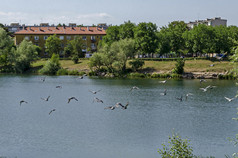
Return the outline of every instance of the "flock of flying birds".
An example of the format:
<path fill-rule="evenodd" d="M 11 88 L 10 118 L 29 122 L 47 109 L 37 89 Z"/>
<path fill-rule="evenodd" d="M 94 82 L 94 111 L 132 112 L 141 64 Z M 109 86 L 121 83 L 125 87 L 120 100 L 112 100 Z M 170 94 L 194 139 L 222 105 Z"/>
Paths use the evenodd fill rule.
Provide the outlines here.
<path fill-rule="evenodd" d="M 126 103 L 126 105 L 123 105 L 123 104 L 119 102 L 115 104 L 116 105 L 106 107 L 103 109 L 108 109 L 112 110 L 117 109 L 115 108 L 127 109 L 129 102 Z M 216 86 L 209 85 L 209 86 L 202 88 L 198 88 L 204 92 L 206 92 L 210 89 L 216 88 Z M 232 101 L 238 97 L 238 95 L 237 95 L 232 98 L 224 97 L 227 101 L 231 102 Z M 94 104 L 94 102 L 103 103 L 103 100 L 99 99 L 100 98 L 95 97 L 93 101 Z M 72 100 L 77 101 L 79 100 L 75 97 L 70 97 L 69 99 L 68 97 L 68 102 L 66 103 L 70 103 Z M 194 95 L 191 93 L 187 93 L 185 96 L 185 101 L 189 98 L 187 97 Z M 134 86 L 129 91 L 138 90 L 141 89 L 136 86 Z M 182 94 L 181 97 L 175 97 L 176 99 L 180 101 L 184 101 L 183 96 Z M 92 91 L 94 90 L 89 90 L 92 94 L 96 94 L 102 90 Z M 161 96 L 163 96 L 167 95 L 167 89 L 165 89 L 163 93 L 160 93 Z M 40 98 L 45 101 L 49 101 L 50 97 L 49 95 L 47 98 Z M 23 103 L 27 104 L 28 102 L 24 100 L 21 100 L 20 103 L 21 106 Z M 167 82 L 167 80 L 163 80 L 165 81 L 159 81 L 159 83 L 164 84 L 168 83 Z M 200 82 L 201 85 L 204 82 L 208 82 L 204 79 L 201 79 Z M 51 111 L 50 109 L 49 116 L 52 112 L 56 111 L 56 109 L 52 109 Z M 59 85 L 55 87 L 60 89 L 63 87 Z M 41 79 L 43 83 L 45 81 L 45 77 Z M 81 79 L 83 79 L 83 76 L 82 76 L 78 78 Z"/>
<path fill-rule="evenodd" d="M 117 108 L 120 108 L 125 110 L 125 108 L 126 110 L 129 104 L 129 103 L 128 101 L 126 105 L 123 105 L 123 104 L 119 102 L 117 103 L 113 106 L 109 106 L 104 108 L 104 109 L 108 109 L 113 110 Z M 69 104 L 72 100 L 77 101 L 79 100 L 77 98 L 73 96 L 73 97 L 68 98 L 67 104 L 68 102 Z M 94 102 L 103 103 L 103 100 L 99 99 L 100 98 L 95 97 L 93 101 Z M 89 92 L 93 93 L 91 94 L 96 94 L 102 90 L 92 91 L 94 90 L 89 90 Z M 20 103 L 20 107 L 24 102 L 24 104 L 28 104 L 28 102 L 24 100 L 21 100 Z M 45 101 L 49 101 L 50 97 L 49 95 L 47 98 L 40 98 Z M 130 91 L 132 91 L 134 89 L 139 89 L 139 88 L 135 86 L 131 88 Z M 49 111 L 49 115 L 53 112 L 57 110 L 55 109 L 53 109 Z M 59 85 L 54 88 L 56 88 L 60 89 L 63 87 Z M 40 79 L 42 80 L 40 81 L 45 82 L 46 77 Z M 79 76 L 81 77 L 78 77 L 78 79 L 83 79 L 83 76 Z"/>

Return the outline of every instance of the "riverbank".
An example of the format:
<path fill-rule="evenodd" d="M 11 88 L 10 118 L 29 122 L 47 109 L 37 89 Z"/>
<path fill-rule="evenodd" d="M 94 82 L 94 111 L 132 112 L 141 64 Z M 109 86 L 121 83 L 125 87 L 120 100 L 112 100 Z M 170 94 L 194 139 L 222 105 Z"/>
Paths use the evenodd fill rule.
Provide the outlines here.
<path fill-rule="evenodd" d="M 184 69 L 185 73 L 179 77 L 183 78 L 194 79 L 199 79 L 203 78 L 206 79 L 210 79 L 227 78 L 228 73 L 232 70 L 233 66 L 231 65 L 229 61 L 222 61 L 198 60 L 186 60 L 185 63 Z M 172 74 L 172 70 L 175 66 L 176 61 L 145 61 L 145 65 L 142 68 L 142 69 L 137 72 L 132 72 L 123 76 L 128 77 L 126 76 L 147 77 L 153 77 L 164 78 L 168 76 L 173 77 L 173 76 L 178 77 L 178 75 L 174 75 Z M 77 71 L 81 74 L 83 73 L 90 74 L 91 71 L 89 66 L 89 60 L 87 59 L 80 59 L 78 63 L 74 65 L 73 61 L 69 60 L 60 60 L 60 63 L 63 69 L 65 69 L 69 71 Z M 39 60 L 35 62 L 34 62 L 32 66 L 35 73 L 37 73 L 38 69 L 42 67 L 45 64 L 46 60 Z M 102 77 L 113 77 L 115 76 L 111 74 L 107 74 L 103 72 L 104 73 L 98 73 L 96 74 Z M 126 67 L 130 69 L 129 65 Z M 137 74 L 138 75 L 133 75 L 133 74 Z M 93 75 L 92 72 L 91 75 Z"/>

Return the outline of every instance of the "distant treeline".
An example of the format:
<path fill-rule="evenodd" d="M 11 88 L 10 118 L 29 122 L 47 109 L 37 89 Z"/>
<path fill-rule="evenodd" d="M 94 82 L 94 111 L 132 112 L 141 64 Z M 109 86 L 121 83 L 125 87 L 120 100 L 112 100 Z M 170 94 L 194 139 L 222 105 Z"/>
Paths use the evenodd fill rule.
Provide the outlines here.
<path fill-rule="evenodd" d="M 110 26 L 106 31 L 107 35 L 102 39 L 101 46 L 107 45 L 111 45 L 113 42 L 128 38 L 135 40 L 135 47 L 139 55 L 140 54 L 157 54 L 169 56 L 176 56 L 192 54 L 200 55 L 208 53 L 227 53 L 228 55 L 232 53 L 234 46 L 237 46 L 238 36 L 238 26 L 217 26 L 213 27 L 202 24 L 200 24 L 191 29 L 187 27 L 186 23 L 182 21 L 175 21 L 170 23 L 166 26 L 159 28 L 154 24 L 150 22 L 148 23 L 142 22 L 137 25 L 129 21 L 117 26 Z"/>

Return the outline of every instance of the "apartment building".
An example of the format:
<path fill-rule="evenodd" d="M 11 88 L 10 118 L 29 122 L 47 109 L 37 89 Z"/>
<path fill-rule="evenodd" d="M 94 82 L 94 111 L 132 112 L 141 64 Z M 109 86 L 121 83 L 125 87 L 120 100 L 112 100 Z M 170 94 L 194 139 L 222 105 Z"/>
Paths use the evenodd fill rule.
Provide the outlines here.
<path fill-rule="evenodd" d="M 106 35 L 106 31 L 103 27 L 93 26 L 76 27 L 76 24 L 72 23 L 68 26 L 56 27 L 58 26 L 50 26 L 46 23 L 45 23 L 38 26 L 33 26 L 23 27 L 23 29 L 17 32 L 15 32 L 15 44 L 18 45 L 25 39 L 26 39 L 33 42 L 32 43 L 42 48 L 42 51 L 40 55 L 42 57 L 48 57 L 48 53 L 46 51 L 45 43 L 48 37 L 55 34 L 62 41 L 61 46 L 60 56 L 61 56 L 65 55 L 63 51 L 65 46 L 67 46 L 67 42 L 74 39 L 76 36 L 80 36 L 84 42 L 82 51 L 86 53 L 90 50 L 90 52 L 96 52 L 99 41 Z"/>
<path fill-rule="evenodd" d="M 187 26 L 192 29 L 192 27 L 193 29 L 195 25 L 196 26 L 200 24 L 204 24 L 208 26 L 214 26 L 212 27 L 217 26 L 221 26 L 219 25 L 227 26 L 227 20 L 225 19 L 221 19 L 221 17 L 217 17 L 209 19 L 208 18 L 205 20 L 197 20 L 193 22 L 189 21 L 191 22 L 187 23 Z"/>

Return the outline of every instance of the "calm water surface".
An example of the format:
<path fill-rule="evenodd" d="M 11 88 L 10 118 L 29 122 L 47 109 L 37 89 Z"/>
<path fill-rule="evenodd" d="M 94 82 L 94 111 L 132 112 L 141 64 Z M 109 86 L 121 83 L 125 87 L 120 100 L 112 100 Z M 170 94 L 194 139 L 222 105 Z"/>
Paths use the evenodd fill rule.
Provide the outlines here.
<path fill-rule="evenodd" d="M 55 77 L 46 77 L 45 83 L 40 80 L 42 76 L 0 76 L 0 156 L 23 158 L 76 158 L 80 157 L 85 158 L 156 158 L 160 157 L 156 150 L 161 147 L 161 143 L 166 143 L 173 130 L 179 133 L 184 138 L 189 138 L 195 155 L 222 157 L 226 154 L 230 155 L 238 150 L 228 141 L 227 137 L 234 137 L 238 130 L 238 122 L 231 119 L 236 117 L 238 99 L 231 102 L 225 101 L 224 96 L 230 97 L 234 97 L 237 91 L 234 81 L 209 80 L 201 85 L 198 80 L 168 80 L 166 84 L 160 84 L 158 80 L 146 79 L 136 79 L 132 80 L 118 79 L 94 79 L 86 78 L 81 80 L 76 77 L 71 76 Z M 120 101 L 123 104 L 130 103 L 127 110 L 117 109 L 113 110 L 105 110 L 104 107 L 112 105 Z M 187 101 L 180 102 L 175 98 L 190 92 L 195 95 L 189 97 Z M 209 85 L 214 85 L 218 87 L 203 93 L 199 88 Z M 105 103 L 99 103 L 93 102 L 94 97 L 102 99 Z M 75 96 L 79 101 L 72 100 L 68 103 L 68 97 Z M 139 86 L 139 90 L 130 91 L 131 86 Z M 96 94 L 92 94 L 89 90 L 102 90 Z M 20 105 L 19 101 L 24 99 L 29 103 Z M 159 95 L 167 88 L 167 95 L 163 96 Z M 41 99 L 50 95 L 51 96 L 48 102 Z M 48 114 L 51 109 L 57 109 L 50 115 Z M 62 89 L 54 88 L 58 85 L 62 85 Z"/>

